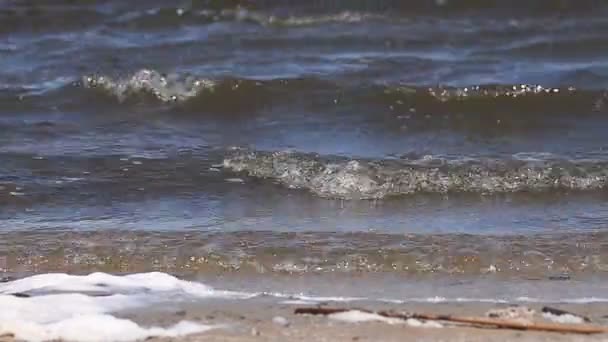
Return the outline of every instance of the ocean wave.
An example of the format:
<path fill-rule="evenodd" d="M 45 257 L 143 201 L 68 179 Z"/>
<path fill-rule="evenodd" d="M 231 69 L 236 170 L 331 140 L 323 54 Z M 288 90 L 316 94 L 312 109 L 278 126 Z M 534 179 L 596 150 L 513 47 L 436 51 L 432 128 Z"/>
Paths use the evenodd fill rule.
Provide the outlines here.
<path fill-rule="evenodd" d="M 202 91 L 206 89 L 213 89 L 216 83 L 210 80 L 187 77 L 180 80 L 178 75 L 164 75 L 156 71 L 144 69 L 134 73 L 131 77 L 120 79 L 115 79 L 105 76 L 86 76 L 82 78 L 82 85 L 86 88 L 100 88 L 112 94 L 121 101 L 133 96 L 139 96 L 143 94 L 148 94 L 153 96 L 159 100 L 166 102 L 171 101 L 182 101 L 194 97 Z"/>
<path fill-rule="evenodd" d="M 559 113 L 581 111 L 585 112 L 605 110 L 605 103 L 608 93 L 601 90 L 594 90 L 578 89 L 572 86 L 560 87 L 549 87 L 531 84 L 520 84 L 518 85 L 477 85 L 461 87 L 433 87 L 391 86 L 384 89 L 383 93 L 378 99 L 396 108 L 407 106 L 419 106 L 428 111 L 457 113 L 467 111 L 491 113 L 507 112 L 511 115 L 515 115 L 519 112 L 534 113 Z"/>
<path fill-rule="evenodd" d="M 81 28 L 100 26 L 117 27 L 133 30 L 171 28 L 186 25 L 206 25 L 219 22 L 249 23 L 264 26 L 301 26 L 318 25 L 332 23 L 357 23 L 370 20 L 394 20 L 395 16 L 369 11 L 349 10 L 347 5 L 342 11 L 338 8 L 325 11 L 314 11 L 310 13 L 304 8 L 299 7 L 247 6 L 226 3 L 221 6 L 195 6 L 191 5 L 177 6 L 158 5 L 151 4 L 147 6 L 126 6 L 122 4 L 111 5 L 105 9 L 87 4 L 68 6 L 54 6 L 50 5 L 34 7 L 19 5 L 9 6 L 5 8 L 0 7 L 0 33 L 23 31 L 27 32 L 44 30 L 65 31 Z"/>
<path fill-rule="evenodd" d="M 500 0 L 483 2 L 464 0 L 408 1 L 386 0 L 382 1 L 312 1 L 307 2 L 277 1 L 252 2 L 248 1 L 205 1 L 175 5 L 154 1 L 133 4 L 110 0 L 103 5 L 97 5 L 88 1 L 48 1 L 43 4 L 15 1 L 10 1 L 0 4 L 0 33 L 11 32 L 67 31 L 100 26 L 125 28 L 131 30 L 169 28 L 184 25 L 206 25 L 220 21 L 252 23 L 265 26 L 298 26 L 319 25 L 331 23 L 357 23 L 365 21 L 393 21 L 420 15 L 441 16 L 445 14 L 482 14 L 486 17 L 495 17 L 499 14 L 503 15 L 506 11 L 514 15 L 529 14 L 551 14 L 564 12 L 595 15 L 606 9 L 605 4 L 594 0 L 560 1 L 541 0 L 522 2 L 515 4 Z"/>
<path fill-rule="evenodd" d="M 513 6 L 498 1 L 484 6 L 473 6 L 452 0 L 417 3 L 368 4 L 338 3 L 330 5 L 326 2 L 316 4 L 308 3 L 304 5 L 300 3 L 275 5 L 269 4 L 244 4 L 215 7 L 211 6 L 167 6 L 139 9 L 114 16 L 109 22 L 123 26 L 128 29 L 142 29 L 175 27 L 185 25 L 207 25 L 218 22 L 246 23 L 264 26 L 281 27 L 319 26 L 330 24 L 373 23 L 411 23 L 411 19 L 420 14 L 441 18 L 446 13 L 462 14 L 468 12 L 481 15 L 485 18 L 496 18 L 497 12 L 511 11 L 514 15 L 533 12 L 541 14 L 549 14 L 568 9 L 576 13 L 586 12 L 591 15 L 595 15 L 599 12 L 605 10 L 605 6 L 596 4 L 593 12 L 589 11 L 592 6 L 584 3 L 568 4 L 564 2 L 557 6 L 550 6 L 550 3 L 522 6 Z"/>
<path fill-rule="evenodd" d="M 120 105 L 141 104 L 147 104 L 154 110 L 162 110 L 167 108 L 172 111 L 179 109 L 181 113 L 226 113 L 230 114 L 245 113 L 250 114 L 258 109 L 273 104 L 280 104 L 295 97 L 306 96 L 305 92 L 310 91 L 318 92 L 314 87 L 321 85 L 322 81 L 290 80 L 260 81 L 251 79 L 235 78 L 211 79 L 188 74 L 172 74 L 166 75 L 154 70 L 143 69 L 130 76 L 113 78 L 109 76 L 99 75 L 93 75 L 83 76 L 79 85 L 81 89 L 95 91 L 77 95 L 75 99 L 76 105 L 97 102 L 101 104 L 116 104 Z M 80 91 L 73 88 L 69 91 Z M 78 98 L 84 99 L 79 102 Z"/>
<path fill-rule="evenodd" d="M 93 8 L 66 6 L 53 6 L 49 4 L 42 4 L 28 5 L 27 2 L 19 1 L 0 3 L 0 34 L 15 32 L 47 32 L 52 31 L 75 30 L 101 23 L 104 18 L 103 14 Z"/>
<path fill-rule="evenodd" d="M 345 10 L 361 10 L 378 12 L 395 11 L 403 14 L 412 13 L 436 13 L 470 11 L 503 10 L 516 13 L 528 13 L 533 12 L 538 13 L 547 12 L 551 13 L 562 10 L 583 11 L 602 8 L 603 3 L 595 0 L 566 0 L 557 2 L 550 0 L 541 0 L 509 2 L 502 0 L 481 1 L 461 0 L 445 0 L 427 1 L 421 0 L 404 2 L 399 0 L 357 1 L 338 0 L 329 2 L 320 0 L 303 2 L 290 0 L 286 1 L 264 1 L 251 4 L 240 2 L 244 6 L 250 8 L 289 8 L 312 11 Z"/>
<path fill-rule="evenodd" d="M 419 159 L 359 159 L 294 152 L 270 152 L 243 150 L 237 149 L 228 154 L 223 161 L 224 168 L 237 172 L 241 172 L 253 177 L 273 180 L 287 187 L 306 189 L 319 196 L 327 198 L 350 199 L 378 199 L 390 196 L 424 193 L 470 192 L 481 193 L 497 193 L 531 191 L 568 190 L 595 190 L 605 188 L 608 183 L 608 162 L 592 160 L 542 159 L 537 160 L 512 158 L 508 159 L 463 159 L 453 160 L 432 156 L 425 156 Z"/>
<path fill-rule="evenodd" d="M 147 95 L 163 102 L 185 102 L 200 98 L 208 99 L 212 97 L 234 104 L 236 92 L 240 98 L 252 94 L 258 97 L 265 94 L 277 102 L 296 97 L 309 98 L 314 96 L 317 102 L 336 105 L 338 101 L 343 104 L 357 104 L 380 105 L 391 110 L 405 109 L 411 112 L 417 106 L 424 110 L 449 111 L 486 111 L 492 107 L 498 107 L 494 110 L 515 109 L 531 112 L 556 111 L 572 111 L 573 109 L 602 110 L 608 95 L 607 91 L 579 89 L 572 86 L 560 87 L 547 87 L 540 85 L 521 84 L 515 85 L 475 85 L 463 87 L 450 87 L 438 86 L 428 87 L 413 85 L 384 85 L 330 81 L 315 77 L 301 78 L 261 80 L 242 78 L 210 78 L 189 74 L 165 74 L 152 69 L 142 69 L 129 76 L 121 77 L 112 77 L 108 75 L 86 75 L 82 77 L 80 84 L 85 89 L 101 89 L 122 102 Z"/>
<path fill-rule="evenodd" d="M 350 82 L 312 77 L 261 80 L 235 77 L 209 77 L 186 73 L 165 74 L 152 69 L 144 69 L 120 76 L 104 74 L 84 75 L 77 81 L 67 81 L 60 87 L 23 89 L 19 84 L 13 89 L 0 90 L 0 104 L 16 113 L 36 111 L 51 106 L 70 112 L 127 108 L 145 109 L 149 113 L 183 114 L 198 117 L 209 114 L 236 115 L 252 115 L 270 108 L 277 110 L 317 113 L 327 116 L 336 115 L 370 116 L 371 120 L 384 120 L 406 128 L 410 131 L 442 128 L 493 133 L 508 132 L 514 130 L 550 129 L 564 123 L 563 119 L 576 121 L 591 116 L 599 118 L 607 112 L 608 90 L 579 89 L 574 87 L 547 87 L 540 85 L 477 85 L 462 87 L 453 87 L 388 84 L 384 85 L 362 82 Z"/>
<path fill-rule="evenodd" d="M 155 28 L 188 24 L 198 25 L 216 22 L 238 22 L 251 23 L 264 26 L 305 26 L 332 23 L 357 23 L 370 20 L 392 20 L 392 17 L 378 13 L 352 11 L 346 10 L 328 14 L 279 14 L 285 11 L 262 11 L 243 7 L 214 9 L 205 8 L 201 9 L 190 7 L 165 7 L 136 12 L 116 18 L 116 22 L 132 27 L 147 28 Z"/>
<path fill-rule="evenodd" d="M 142 100 L 151 99 L 169 103 L 199 103 L 203 105 L 210 103 L 221 103 L 230 104 L 249 99 L 277 95 L 299 95 L 306 96 L 313 92 L 317 93 L 323 90 L 330 92 L 339 90 L 337 85 L 318 79 L 286 79 L 260 80 L 241 78 L 219 78 L 215 79 L 202 77 L 190 74 L 166 74 L 150 69 L 143 69 L 125 77 L 114 77 L 103 75 L 84 75 L 79 84 L 83 89 L 101 90 L 121 102 L 125 102 L 138 99 Z M 273 100 L 282 101 L 282 97 L 278 96 Z"/>

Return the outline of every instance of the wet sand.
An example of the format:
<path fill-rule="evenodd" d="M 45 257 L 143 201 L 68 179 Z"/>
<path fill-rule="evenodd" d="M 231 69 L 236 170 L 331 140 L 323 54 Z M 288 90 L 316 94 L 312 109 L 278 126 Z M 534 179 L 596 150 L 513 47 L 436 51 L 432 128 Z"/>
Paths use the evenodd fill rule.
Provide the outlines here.
<path fill-rule="evenodd" d="M 304 305 L 278 304 L 270 301 L 214 301 L 203 304 L 192 304 L 183 306 L 176 310 L 169 310 L 165 307 L 123 313 L 125 316 L 146 325 L 169 325 L 184 319 L 225 326 L 200 334 L 191 335 L 176 339 L 165 339 L 153 338 L 149 341 L 167 341 L 171 340 L 184 341 L 401 341 L 405 340 L 420 341 L 510 341 L 515 339 L 525 341 L 600 341 L 608 339 L 608 334 L 587 336 L 583 335 L 493 329 L 468 327 L 442 323 L 443 328 L 417 327 L 406 324 L 391 324 L 380 322 L 351 323 L 339 321 L 324 316 L 294 315 L 294 309 Z M 449 314 L 464 316 L 482 316 L 491 309 L 508 307 L 503 305 L 475 303 L 457 304 L 415 304 L 399 305 L 364 303 L 351 304 L 337 303 L 326 303 L 334 307 L 364 307 L 370 309 L 389 309 L 420 313 Z M 604 304 L 589 304 L 587 305 L 553 305 L 558 308 L 587 316 L 597 325 L 607 325 L 608 321 L 605 317 L 608 309 Z M 279 324 L 272 320 L 276 317 L 283 317 L 289 324 Z M 529 307 L 539 312 L 543 305 L 533 305 Z"/>
<path fill-rule="evenodd" d="M 503 303 L 466 302 L 432 303 L 393 303 L 363 300 L 351 302 L 320 301 L 312 302 L 300 299 L 278 298 L 271 295 L 262 295 L 254 298 L 244 299 L 192 299 L 184 301 L 167 299 L 154 304 L 111 313 L 118 318 L 126 318 L 144 327 L 169 327 L 183 321 L 189 321 L 215 327 L 211 331 L 174 338 L 151 337 L 145 340 L 154 342 L 177 341 L 377 341 L 509 341 L 515 340 L 530 341 L 608 341 L 608 334 L 586 335 L 484 328 L 441 322 L 440 327 L 418 326 L 421 321 L 409 322 L 344 322 L 329 316 L 296 315 L 294 309 L 321 306 L 331 308 L 366 309 L 374 311 L 382 310 L 411 313 L 468 317 L 485 317 L 489 310 L 506 309 L 514 306 Z M 540 312 L 544 305 L 588 317 L 593 325 L 608 328 L 608 306 L 604 303 L 570 304 L 558 303 L 531 303 L 524 306 L 535 311 L 532 316 L 521 318 L 533 322 L 550 323 Z M 0 338 L 2 342 L 14 342 L 13 338 L 5 336 Z"/>

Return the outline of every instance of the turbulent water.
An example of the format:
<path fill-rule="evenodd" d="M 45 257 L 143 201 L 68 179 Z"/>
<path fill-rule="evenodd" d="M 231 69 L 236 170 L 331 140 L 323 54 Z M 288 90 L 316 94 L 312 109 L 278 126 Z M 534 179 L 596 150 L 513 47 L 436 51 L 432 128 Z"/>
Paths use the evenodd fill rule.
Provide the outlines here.
<path fill-rule="evenodd" d="M 363 160 L 340 158 L 330 158 L 322 159 L 315 155 L 298 154 L 287 152 L 271 153 L 241 152 L 224 159 L 224 166 L 235 171 L 244 171 L 250 176 L 274 179 L 291 188 L 305 188 L 322 197 L 353 199 L 381 198 L 391 195 L 395 196 L 420 192 L 477 192 L 482 193 L 532 191 L 548 191 L 557 189 L 576 190 L 591 190 L 604 188 L 608 179 L 606 162 L 589 160 L 526 160 L 516 159 L 492 160 L 466 158 L 459 160 L 449 160 L 427 156 L 420 159 L 380 160 Z"/>
<path fill-rule="evenodd" d="M 66 1 L 0 1 L 0 271 L 9 278 L 50 271 L 89 272 L 125 272 L 164 271 L 183 276 L 235 273 L 247 276 L 307 274 L 379 274 L 398 277 L 469 277 L 473 279 L 604 279 L 607 268 L 608 188 L 608 6 L 600 1 L 309 1 Z"/>

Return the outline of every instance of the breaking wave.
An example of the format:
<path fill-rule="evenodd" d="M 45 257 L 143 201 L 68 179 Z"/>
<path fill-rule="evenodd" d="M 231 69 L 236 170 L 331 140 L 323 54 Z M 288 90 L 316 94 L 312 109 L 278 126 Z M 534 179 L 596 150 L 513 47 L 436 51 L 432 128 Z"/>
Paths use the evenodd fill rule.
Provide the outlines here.
<path fill-rule="evenodd" d="M 290 188 L 306 189 L 319 196 L 327 198 L 350 199 L 378 199 L 390 196 L 424 193 L 471 192 L 482 193 L 564 190 L 595 190 L 604 188 L 608 183 L 608 162 L 595 160 L 539 159 L 530 158 L 492 159 L 462 159 L 452 160 L 428 155 L 418 159 L 360 159 L 293 152 L 272 152 L 241 150 L 236 149 L 224 158 L 223 165 L 226 169 L 247 174 L 252 177 L 270 179 Z"/>
<path fill-rule="evenodd" d="M 262 80 L 232 77 L 214 78 L 185 73 L 166 74 L 150 69 L 143 69 L 129 75 L 121 76 L 98 74 L 85 75 L 78 80 L 60 80 L 50 88 L 35 87 L 26 89 L 18 85 L 0 91 L 0 104 L 17 112 L 35 111 L 46 108 L 51 104 L 65 111 L 76 111 L 135 106 L 154 112 L 189 113 L 198 115 L 202 113 L 253 114 L 257 111 L 270 108 L 302 111 L 326 115 L 339 114 L 365 115 L 406 125 L 410 128 L 444 127 L 503 130 L 515 128 L 545 129 L 557 124 L 556 116 L 577 120 L 586 116 L 607 114 L 608 91 L 602 90 L 579 89 L 572 87 L 546 87 L 539 85 L 476 85 L 464 87 L 428 87 L 413 85 L 386 85 L 333 81 L 312 77 Z"/>
<path fill-rule="evenodd" d="M 101 24 L 110 25 L 118 23 L 128 24 L 129 28 L 138 27 L 163 27 L 186 24 L 203 24 L 220 20 L 250 21 L 261 24 L 296 25 L 306 25 L 331 22 L 356 22 L 369 18 L 386 18 L 425 14 L 430 15 L 440 15 L 448 13 L 466 13 L 472 11 L 482 11 L 490 14 L 519 13 L 549 14 L 567 12 L 595 13 L 606 8 L 603 3 L 593 0 L 563 0 L 558 2 L 550 0 L 522 1 L 515 3 L 501 0 L 489 1 L 448 0 L 403 2 L 394 0 L 374 1 L 258 1 L 260 2 L 232 0 L 219 2 L 215 1 L 201 1 L 185 3 L 176 5 L 151 1 L 147 3 L 126 3 L 118 1 L 107 1 L 104 7 L 89 1 L 51 1 L 42 4 L 19 1 L 6 1 L 0 5 L 0 32 L 5 31 L 25 30 L 74 29 Z"/>
<path fill-rule="evenodd" d="M 241 78 L 207 78 L 189 74 L 164 74 L 155 70 L 143 69 L 125 77 L 113 77 L 106 75 L 84 75 L 78 85 L 86 89 L 100 90 L 121 102 L 150 98 L 167 103 L 193 103 L 202 108 L 210 103 L 225 107 L 241 102 L 261 101 L 274 104 L 289 103 L 296 98 L 324 105 L 340 106 L 357 105 L 378 106 L 395 113 L 404 112 L 414 117 L 428 113 L 450 113 L 454 114 L 466 112 L 485 113 L 501 112 L 513 116 L 519 112 L 534 113 L 572 113 L 576 110 L 585 112 L 604 111 L 607 92 L 599 90 L 580 90 L 573 87 L 545 87 L 541 85 L 476 85 L 465 87 L 430 87 L 399 85 L 353 84 L 317 78 L 303 78 L 260 80 Z"/>
<path fill-rule="evenodd" d="M 205 79 L 199 79 L 191 77 L 186 77 L 180 80 L 178 75 L 164 75 L 156 71 L 144 69 L 135 73 L 130 77 L 119 79 L 115 79 L 105 76 L 86 76 L 82 78 L 82 85 L 86 88 L 97 88 L 105 90 L 113 95 L 121 101 L 123 101 L 129 97 L 145 94 L 149 94 L 160 100 L 165 102 L 172 101 L 182 101 L 191 98 L 195 96 L 205 89 L 213 89 L 215 82 Z"/>

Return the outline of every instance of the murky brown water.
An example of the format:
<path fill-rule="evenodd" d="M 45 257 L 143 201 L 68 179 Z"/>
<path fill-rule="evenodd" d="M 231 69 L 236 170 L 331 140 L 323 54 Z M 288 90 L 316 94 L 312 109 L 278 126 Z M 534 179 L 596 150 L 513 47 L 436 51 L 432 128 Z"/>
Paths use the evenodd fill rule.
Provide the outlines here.
<path fill-rule="evenodd" d="M 499 278 L 522 279 L 560 279 L 604 276 L 608 269 L 608 233 L 523 235 L 519 236 L 481 236 L 461 234 L 421 235 L 397 235 L 374 233 L 300 233 L 254 232 L 217 233 L 120 231 L 75 232 L 36 231 L 31 232 L 2 233 L 0 240 L 0 268 L 5 276 L 17 276 L 40 272 L 131 272 L 162 271 L 187 276 L 228 273 L 249 274 L 319 274 L 384 273 L 407 277 L 416 276 L 471 276 L 493 275 Z"/>

